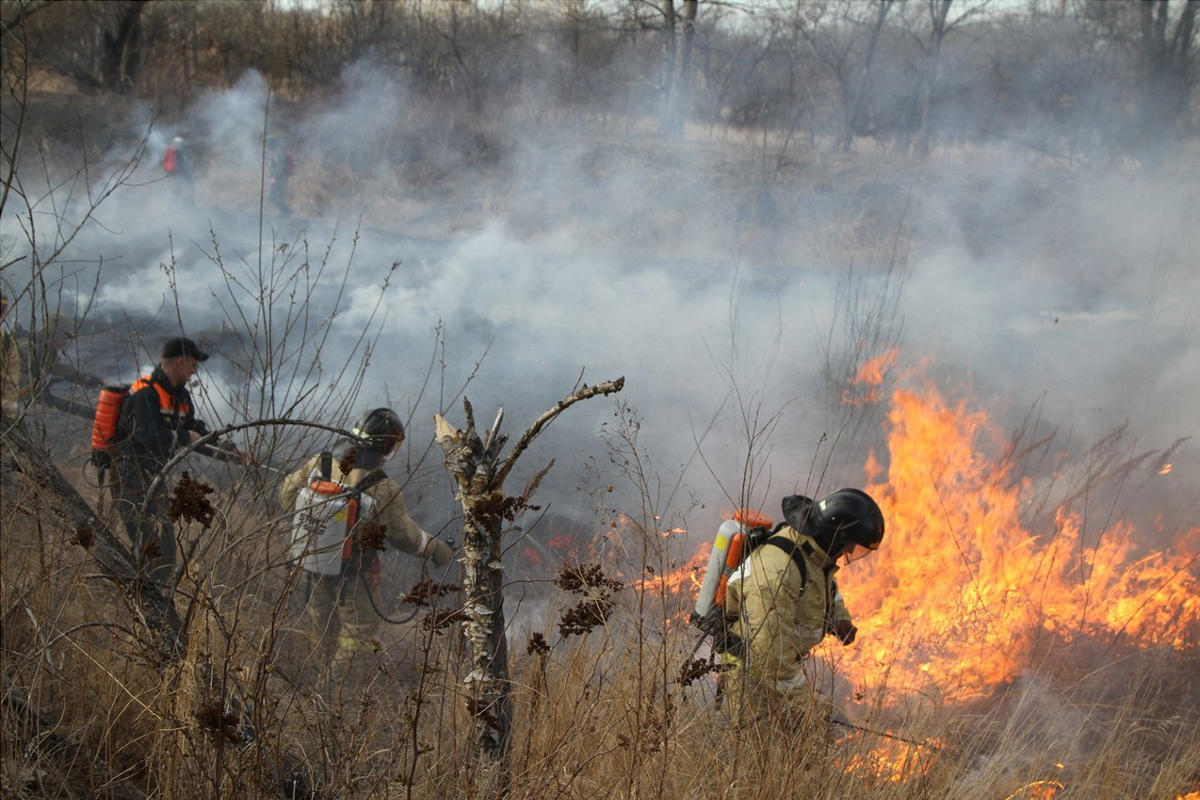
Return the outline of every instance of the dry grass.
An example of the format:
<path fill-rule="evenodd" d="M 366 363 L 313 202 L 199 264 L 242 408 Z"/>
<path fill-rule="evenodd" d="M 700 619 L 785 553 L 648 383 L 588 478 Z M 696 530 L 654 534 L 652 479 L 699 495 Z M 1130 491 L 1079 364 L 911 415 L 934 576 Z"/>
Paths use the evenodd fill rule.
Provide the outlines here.
<path fill-rule="evenodd" d="M 39 522 L 18 475 L 5 492 L 2 588 L 5 705 L 2 772 L 6 797 L 269 797 L 279 784 L 321 786 L 321 797 L 436 798 L 473 796 L 467 749 L 472 727 L 458 696 L 460 647 L 451 628 L 432 635 L 417 625 L 400 637 L 382 630 L 380 647 L 333 685 L 316 681 L 288 594 L 288 568 L 280 558 L 280 532 L 253 515 L 236 513 L 244 500 L 224 491 L 217 522 L 203 537 L 231 544 L 192 566 L 177 604 L 187 621 L 188 654 L 180 663 L 158 672 L 136 614 L 92 568 L 84 551 Z M 558 615 L 577 599 L 563 591 L 549 597 L 546 618 L 533 629 L 512 631 L 515 713 L 512 798 L 780 798 L 911 800 L 917 798 L 1174 800 L 1200 778 L 1200 724 L 1192 682 L 1200 661 L 1196 653 L 1128 651 L 1101 672 L 1071 675 L 1067 658 L 1056 674 L 1033 675 L 968 708 L 924 705 L 901 720 L 881 715 L 876 727 L 902 722 L 893 732 L 931 744 L 924 747 L 811 721 L 789 731 L 768 722 L 734 727 L 714 704 L 711 675 L 685 687 L 677 678 L 695 639 L 680 621 L 687 598 L 638 595 L 626 587 L 606 625 L 566 639 L 557 635 Z M 417 659 L 422 682 L 409 681 L 403 659 Z M 529 646 L 537 632 L 548 646 Z"/>
<path fill-rule="evenodd" d="M 186 623 L 187 651 L 184 660 L 161 671 L 138 613 L 97 570 L 71 534 L 41 522 L 33 488 L 6 471 L 0 557 L 0 662 L 4 699 L 0 792 L 4 797 L 272 797 L 280 785 L 318 787 L 320 797 L 461 798 L 476 796 L 468 752 L 472 726 L 461 697 L 463 649 L 453 630 L 381 629 L 379 652 L 364 655 L 346 677 L 332 683 L 319 680 L 303 635 L 299 583 L 283 557 L 286 535 L 266 484 L 222 474 L 212 528 L 184 527 L 183 550 L 195 549 L 177 606 Z M 924 695 L 879 712 L 863 724 L 922 744 L 812 722 L 790 731 L 773 725 L 733 726 L 715 704 L 711 675 L 685 687 L 677 677 L 695 647 L 694 633 L 683 624 L 688 598 L 644 594 L 625 588 L 606 624 L 579 636 L 560 637 L 557 621 L 578 598 L 553 593 L 535 627 L 510 630 L 515 704 L 511 798 L 809 798 L 813 800 L 1076 800 L 1175 800 L 1200 784 L 1200 652 L 1130 647 L 1103 652 L 1104 643 L 1047 641 L 1031 673 L 966 706 L 953 706 Z M 696 224 L 756 255 L 837 254 L 839 264 L 892 245 L 904 211 L 903 196 L 922 179 L 899 163 L 880 181 L 873 161 L 787 162 L 776 179 L 787 185 L 774 204 L 747 190 L 744 175 L 761 172 L 761 157 L 734 141 L 696 144 L 720 198 Z M 457 185 L 429 159 L 408 165 L 354 195 L 380 196 L 365 223 L 441 237 L 496 212 L 521 232 L 569 227 L 589 213 L 586 201 L 549 208 L 502 163 L 486 163 L 486 185 Z M 299 215 L 337 215 L 364 178 L 352 168 L 301 153 L 295 205 Z M 642 150 L 583 138 L 555 142 L 564 164 L 580 165 L 604 180 L 641 163 L 670 164 L 664 145 L 643 139 Z M 590 243 L 639 250 L 682 222 L 678 211 L 657 219 L 612 217 Z M 234 205 L 256 196 L 256 186 L 215 166 L 197 185 L 200 205 Z M 654 532 L 631 526 L 617 551 L 636 555 L 602 564 L 612 574 L 639 574 L 628 562 L 665 564 Z M 86 500 L 100 505 L 80 451 L 67 448 L 54 454 Z M 664 167 L 646 193 L 669 193 L 685 176 Z M 527 647 L 538 632 L 548 647 Z M 51 441 L 72 439 L 53 429 Z"/>

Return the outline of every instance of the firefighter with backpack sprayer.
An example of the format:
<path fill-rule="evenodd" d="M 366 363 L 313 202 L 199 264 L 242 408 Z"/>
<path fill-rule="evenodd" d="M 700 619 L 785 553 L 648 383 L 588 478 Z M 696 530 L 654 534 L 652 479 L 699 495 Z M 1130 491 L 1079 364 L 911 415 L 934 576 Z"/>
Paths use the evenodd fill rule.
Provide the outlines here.
<path fill-rule="evenodd" d="M 849 563 L 879 548 L 884 532 L 884 518 L 876 502 L 862 490 L 850 488 L 837 490 L 817 503 L 802 495 L 787 496 L 782 502 L 784 521 L 771 530 L 769 518 L 743 511 L 721 527 L 692 621 L 713 638 L 713 647 L 729 670 L 720 677 L 731 718 L 737 722 L 766 719 L 792 728 L 816 714 L 821 719 L 832 719 L 828 699 L 815 690 L 805 676 L 804 663 L 813 647 L 832 634 L 847 646 L 855 641 L 857 630 L 836 583 L 837 561 Z"/>
<path fill-rule="evenodd" d="M 170 596 L 177 549 L 174 529 L 167 517 L 170 489 L 162 480 L 149 498 L 146 493 L 175 451 L 196 443 L 209 432 L 204 422 L 196 418 L 187 384 L 201 363 L 209 357 L 193 340 L 177 336 L 164 343 L 156 368 L 129 387 L 106 387 L 101 393 L 93 429 L 93 460 L 102 475 L 110 471 L 114 504 L 124 523 L 131 543 L 147 576 Z M 232 446 L 223 448 L 226 455 L 244 464 L 251 463 L 251 455 Z"/>
<path fill-rule="evenodd" d="M 317 665 L 329 677 L 339 677 L 350 666 L 357 654 L 369 647 L 368 639 L 382 620 L 373 593 L 378 577 L 381 538 L 400 551 L 427 560 L 439 569 L 446 567 L 454 556 L 450 546 L 427 533 L 408 516 L 400 486 L 386 475 L 382 465 L 399 451 L 406 435 L 399 417 L 388 408 L 375 408 L 362 416 L 352 431 L 355 437 L 339 443 L 332 452 L 321 453 L 284 479 L 279 494 L 283 508 L 294 512 L 291 555 L 305 572 L 309 587 L 308 611 L 310 626 L 308 634 L 315 652 Z"/>

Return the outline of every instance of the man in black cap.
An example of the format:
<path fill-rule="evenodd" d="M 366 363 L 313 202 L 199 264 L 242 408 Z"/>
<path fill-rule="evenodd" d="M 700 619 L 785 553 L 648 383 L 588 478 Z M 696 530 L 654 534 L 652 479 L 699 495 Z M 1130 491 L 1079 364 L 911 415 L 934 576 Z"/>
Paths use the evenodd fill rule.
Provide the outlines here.
<path fill-rule="evenodd" d="M 199 365 L 210 357 L 191 339 L 176 336 L 163 344 L 158 367 L 132 385 L 121 407 L 113 467 L 115 504 L 124 522 L 132 545 L 149 577 L 169 591 L 175 562 L 176 542 L 174 530 L 167 517 L 169 491 L 163 481 L 148 498 L 147 490 L 175 451 L 193 444 L 209 432 L 203 421 L 196 418 L 187 384 Z M 249 463 L 249 455 L 235 447 L 225 451 L 243 463 Z"/>

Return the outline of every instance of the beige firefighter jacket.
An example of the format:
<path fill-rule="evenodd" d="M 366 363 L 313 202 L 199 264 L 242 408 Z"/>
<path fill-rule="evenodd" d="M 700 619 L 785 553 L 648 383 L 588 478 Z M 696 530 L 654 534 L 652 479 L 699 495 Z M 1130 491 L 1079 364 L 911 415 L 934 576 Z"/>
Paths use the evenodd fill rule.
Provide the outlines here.
<path fill-rule="evenodd" d="M 425 558 L 433 558 L 438 562 L 442 561 L 440 549 L 448 549 L 445 544 L 433 538 L 416 524 L 408 515 L 399 485 L 389 478 L 385 478 L 363 492 L 375 500 L 370 523 L 385 526 L 384 536 L 390 544 L 402 552 Z M 313 471 L 318 468 L 319 456 L 314 456 L 300 469 L 290 474 L 283 480 L 280 491 L 280 502 L 285 510 L 290 511 L 295 507 L 297 495 L 305 485 Z M 335 458 L 332 463 L 332 479 L 349 486 L 355 485 L 372 471 L 355 467 L 347 475 L 342 472 L 338 462 Z"/>
<path fill-rule="evenodd" d="M 759 545 L 730 577 L 727 588 L 726 613 L 737 618 L 729 629 L 745 642 L 747 675 L 765 688 L 783 692 L 803 687 L 805 683 L 802 667 L 803 659 L 840 620 L 850 621 L 851 617 L 838 590 L 835 575 L 839 567 L 811 538 L 785 525 L 774 534 L 791 540 L 798 545 L 796 552 L 803 555 L 807 569 L 806 583 L 789 553 L 776 546 Z"/>

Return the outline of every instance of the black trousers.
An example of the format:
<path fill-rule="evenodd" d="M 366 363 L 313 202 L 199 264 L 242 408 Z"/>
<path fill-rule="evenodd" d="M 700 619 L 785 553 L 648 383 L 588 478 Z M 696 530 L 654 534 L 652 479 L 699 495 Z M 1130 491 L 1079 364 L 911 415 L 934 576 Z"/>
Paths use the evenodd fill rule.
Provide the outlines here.
<path fill-rule="evenodd" d="M 152 496 L 147 497 L 147 492 L 157 473 L 148 469 L 133 457 L 117 457 L 111 470 L 114 504 L 123 522 L 139 566 L 151 580 L 169 592 L 176 559 L 177 543 L 174 529 L 167 516 L 169 505 L 169 490 L 164 480 L 160 481 Z"/>

